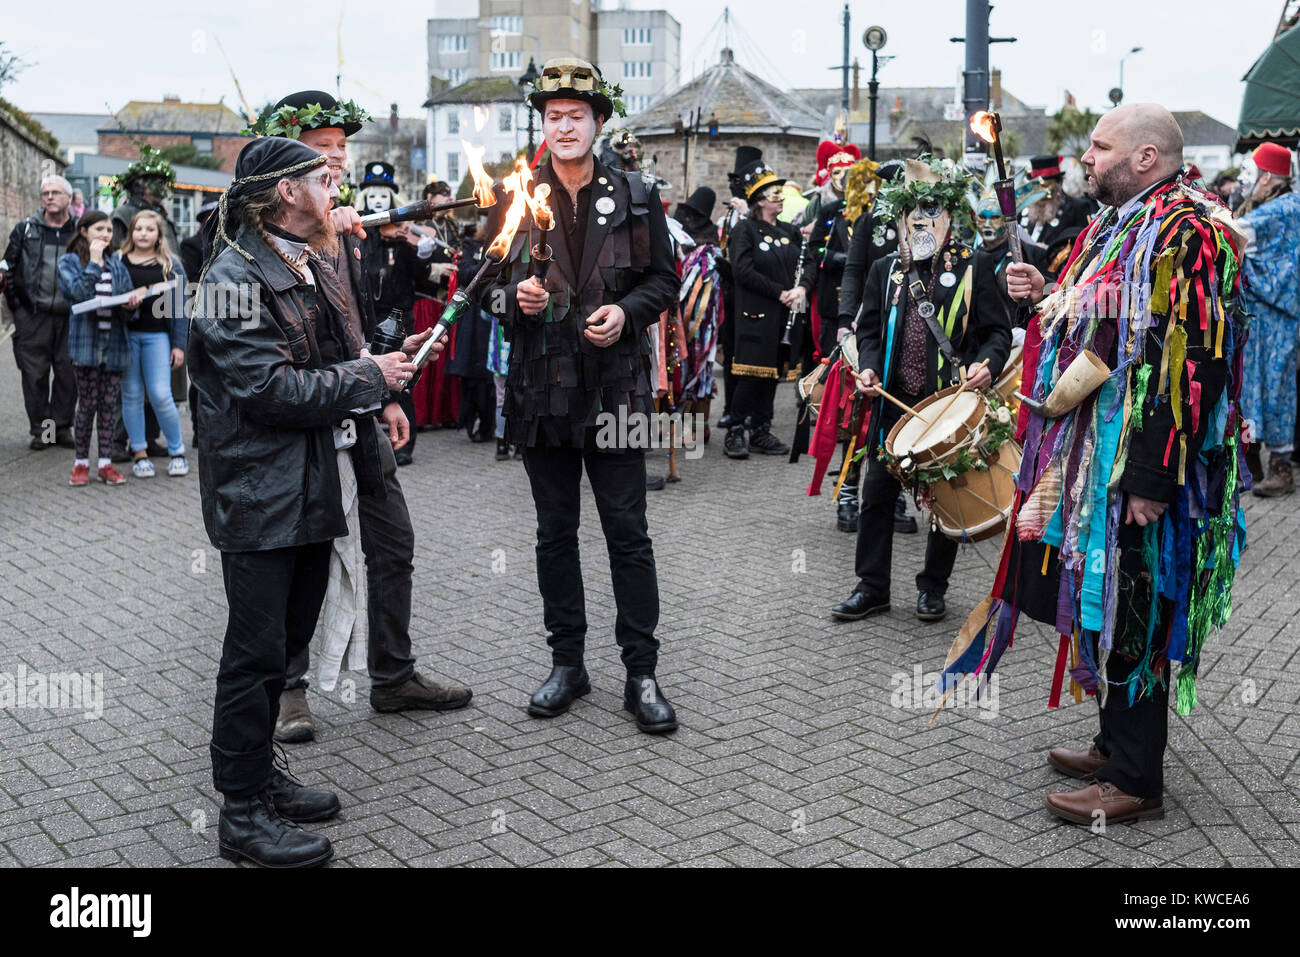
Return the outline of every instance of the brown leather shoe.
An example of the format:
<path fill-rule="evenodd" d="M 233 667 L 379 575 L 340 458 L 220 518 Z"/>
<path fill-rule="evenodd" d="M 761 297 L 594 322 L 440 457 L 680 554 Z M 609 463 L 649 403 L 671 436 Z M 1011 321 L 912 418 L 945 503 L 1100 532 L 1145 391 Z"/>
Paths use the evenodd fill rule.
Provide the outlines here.
<path fill-rule="evenodd" d="M 1045 802 L 1047 809 L 1064 820 L 1078 824 L 1091 825 L 1098 819 L 1104 824 L 1115 824 L 1164 817 L 1163 798 L 1139 798 L 1126 794 L 1109 782 L 1098 782 L 1080 790 L 1049 794 Z"/>
<path fill-rule="evenodd" d="M 1078 779 L 1090 779 L 1107 759 L 1094 744 L 1087 749 L 1060 747 L 1051 749 L 1048 754 L 1048 764 L 1065 774 Z"/>
<path fill-rule="evenodd" d="M 473 697 L 471 689 L 450 683 L 443 685 L 433 681 L 416 671 L 409 680 L 396 687 L 371 687 L 370 700 L 373 709 L 380 712 L 394 712 L 408 710 L 426 710 L 441 711 L 454 710 L 465 707 Z"/>

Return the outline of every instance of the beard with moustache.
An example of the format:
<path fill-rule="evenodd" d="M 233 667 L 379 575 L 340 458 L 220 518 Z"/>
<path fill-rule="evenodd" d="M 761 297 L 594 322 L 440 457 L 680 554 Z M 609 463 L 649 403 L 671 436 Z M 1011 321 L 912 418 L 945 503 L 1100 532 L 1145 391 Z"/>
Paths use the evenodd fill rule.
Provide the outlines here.
<path fill-rule="evenodd" d="M 1089 192 L 1101 205 L 1118 207 L 1140 191 L 1140 183 L 1136 172 L 1133 168 L 1132 160 L 1130 156 L 1121 163 L 1117 163 L 1103 173 L 1097 171 L 1095 166 L 1090 174 Z"/>
<path fill-rule="evenodd" d="M 323 221 L 319 222 L 310 234 L 305 238 L 309 249 L 318 255 L 330 261 L 336 261 L 340 247 L 338 235 L 327 215 Z"/>

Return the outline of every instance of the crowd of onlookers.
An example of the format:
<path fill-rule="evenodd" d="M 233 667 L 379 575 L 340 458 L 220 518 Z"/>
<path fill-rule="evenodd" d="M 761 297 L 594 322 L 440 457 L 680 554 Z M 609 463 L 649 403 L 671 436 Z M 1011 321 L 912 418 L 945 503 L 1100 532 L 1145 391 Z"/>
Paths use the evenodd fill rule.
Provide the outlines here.
<path fill-rule="evenodd" d="M 143 479 L 156 475 L 150 456 L 166 456 L 169 476 L 185 476 L 189 470 L 173 386 L 173 373 L 184 365 L 187 328 L 184 306 L 186 275 L 176 251 L 174 230 L 156 196 L 134 196 L 111 215 L 85 208 L 63 176 L 46 176 L 40 186 L 42 210 L 19 223 L 11 232 L 4 255 L 4 297 L 14 319 L 13 342 L 33 451 L 58 446 L 75 450 L 69 484 L 84 487 L 91 481 L 90 437 L 98 437 L 94 473 L 104 484 L 122 485 L 126 480 L 113 463 L 130 461 L 133 476 Z M 156 444 L 159 429 L 166 445 Z"/>

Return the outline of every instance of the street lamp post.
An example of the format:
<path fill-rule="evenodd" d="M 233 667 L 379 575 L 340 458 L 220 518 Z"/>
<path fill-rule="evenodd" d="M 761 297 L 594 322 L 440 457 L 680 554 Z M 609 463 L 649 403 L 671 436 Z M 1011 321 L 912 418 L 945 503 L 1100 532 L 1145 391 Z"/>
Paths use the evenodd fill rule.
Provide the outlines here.
<path fill-rule="evenodd" d="M 531 88 L 539 76 L 534 57 L 530 57 L 529 63 L 525 72 L 518 81 L 519 85 L 524 91 L 526 95 L 531 92 Z M 528 142 L 528 161 L 531 162 L 534 154 L 535 144 L 534 110 L 530 99 L 528 101 L 528 124 L 527 128 Z"/>
<path fill-rule="evenodd" d="M 1119 74 L 1119 84 L 1117 88 L 1111 91 L 1110 96 L 1112 103 L 1117 107 L 1123 98 L 1124 82 L 1124 69 L 1125 61 L 1132 55 L 1142 52 L 1144 48 L 1140 46 L 1135 46 L 1120 59 Z"/>
<path fill-rule="evenodd" d="M 878 76 L 879 58 L 878 52 L 887 42 L 887 32 L 880 26 L 871 26 L 864 32 L 863 43 L 872 52 L 872 70 L 869 85 L 869 119 L 868 158 L 875 161 L 876 155 L 876 127 L 878 96 Z"/>

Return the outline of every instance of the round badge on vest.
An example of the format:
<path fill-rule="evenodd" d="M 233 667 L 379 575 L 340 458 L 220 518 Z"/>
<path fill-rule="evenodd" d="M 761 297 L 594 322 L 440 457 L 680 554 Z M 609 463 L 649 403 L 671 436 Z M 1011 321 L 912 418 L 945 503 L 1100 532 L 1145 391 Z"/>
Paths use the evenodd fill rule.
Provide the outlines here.
<path fill-rule="evenodd" d="M 933 302 L 925 301 L 918 304 L 918 312 L 923 319 L 929 319 L 933 317 L 936 311 Z"/>
<path fill-rule="evenodd" d="M 609 215 L 615 210 L 615 204 L 614 199 L 604 196 L 597 199 L 595 205 L 596 211 L 602 215 Z"/>
<path fill-rule="evenodd" d="M 758 246 L 759 250 L 764 252 L 769 251 L 770 247 L 769 243 L 765 242 L 760 242 Z"/>
<path fill-rule="evenodd" d="M 952 272 L 943 272 L 939 278 L 939 283 L 946 288 L 950 288 L 956 284 L 956 275 Z"/>

